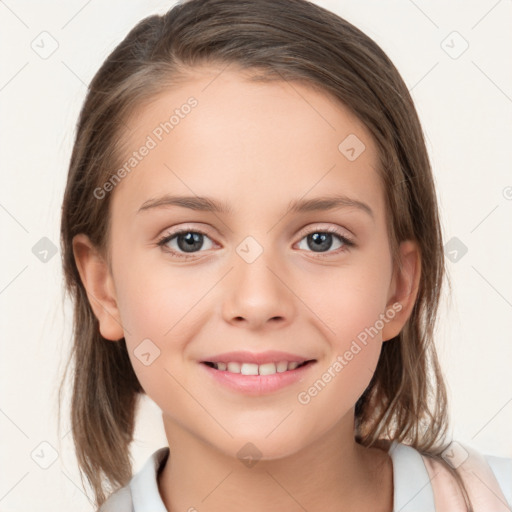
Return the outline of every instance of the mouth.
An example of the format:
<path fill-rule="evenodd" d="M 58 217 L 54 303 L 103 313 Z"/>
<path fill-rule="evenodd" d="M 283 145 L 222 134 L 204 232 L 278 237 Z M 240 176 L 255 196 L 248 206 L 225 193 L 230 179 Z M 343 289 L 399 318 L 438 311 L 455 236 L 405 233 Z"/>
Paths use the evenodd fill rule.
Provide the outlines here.
<path fill-rule="evenodd" d="M 269 395 L 304 381 L 311 367 L 315 365 L 318 360 L 314 359 L 288 361 L 283 359 L 278 361 L 267 360 L 263 362 L 259 356 L 260 363 L 252 362 L 244 362 L 244 358 L 237 361 L 227 360 L 223 362 L 219 356 L 218 361 L 202 361 L 200 365 L 204 369 L 207 376 L 212 379 L 213 383 L 238 394 L 257 396 Z"/>
<path fill-rule="evenodd" d="M 235 374 L 239 374 L 249 376 L 265 376 L 280 373 L 290 372 L 311 364 L 315 362 L 315 359 L 311 359 L 300 362 L 296 361 L 282 361 L 270 362 L 261 364 L 229 361 L 225 362 L 218 362 L 204 361 L 201 363 L 218 371 Z"/>

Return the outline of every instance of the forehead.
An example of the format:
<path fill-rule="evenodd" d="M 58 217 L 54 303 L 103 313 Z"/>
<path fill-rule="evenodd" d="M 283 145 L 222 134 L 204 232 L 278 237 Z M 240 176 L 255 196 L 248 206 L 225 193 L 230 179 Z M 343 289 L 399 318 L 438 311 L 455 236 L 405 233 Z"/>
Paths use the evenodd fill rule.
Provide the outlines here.
<path fill-rule="evenodd" d="M 278 80 L 269 82 L 248 80 L 247 74 L 216 68 L 200 68 L 178 86 L 167 89 L 137 110 L 127 121 L 130 130 L 124 135 L 126 149 L 121 162 L 127 172 L 114 190 L 113 207 L 123 208 L 125 214 L 133 214 L 145 200 L 165 192 L 217 196 L 230 203 L 261 208 L 262 197 L 268 207 L 274 202 L 333 192 L 350 194 L 356 199 L 371 201 L 378 210 L 382 205 L 382 190 L 377 168 L 378 157 L 373 139 L 364 125 L 351 111 L 330 95 L 304 82 Z"/>

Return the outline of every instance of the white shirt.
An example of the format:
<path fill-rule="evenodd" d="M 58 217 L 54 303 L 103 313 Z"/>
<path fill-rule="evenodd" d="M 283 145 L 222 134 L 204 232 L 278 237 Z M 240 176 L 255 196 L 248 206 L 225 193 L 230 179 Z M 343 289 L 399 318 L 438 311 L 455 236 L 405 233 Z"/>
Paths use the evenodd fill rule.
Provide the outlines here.
<path fill-rule="evenodd" d="M 441 490 L 434 500 L 434 488 L 432 484 L 438 474 L 426 468 L 431 466 L 417 450 L 409 446 L 393 441 L 388 452 L 392 460 L 393 472 L 393 493 L 394 501 L 393 512 L 435 512 L 447 510 L 454 512 L 462 508 L 454 507 L 451 495 L 444 504 L 445 496 L 439 496 Z M 169 453 L 169 447 L 163 447 L 154 452 L 143 466 L 132 478 L 128 485 L 111 495 L 99 510 L 99 512 L 168 512 L 159 494 L 157 477 L 159 469 L 164 465 Z M 475 511 L 490 512 L 501 512 L 512 511 L 512 458 L 507 458 L 484 455 L 485 461 L 488 465 L 490 478 L 494 476 L 496 485 L 492 491 L 492 483 L 484 482 L 484 477 L 476 475 L 475 488 L 482 482 L 481 489 L 472 489 L 475 500 L 479 507 L 475 507 Z M 450 489 L 444 488 L 443 493 L 450 494 Z"/>

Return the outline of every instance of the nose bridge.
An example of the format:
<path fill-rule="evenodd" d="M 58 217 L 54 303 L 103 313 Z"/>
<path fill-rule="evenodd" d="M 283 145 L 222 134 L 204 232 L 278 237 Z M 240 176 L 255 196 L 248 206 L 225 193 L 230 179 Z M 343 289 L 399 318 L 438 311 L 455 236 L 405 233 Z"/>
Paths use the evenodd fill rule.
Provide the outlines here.
<path fill-rule="evenodd" d="M 254 236 L 248 236 L 235 248 L 234 261 L 234 268 L 225 294 L 223 298 L 223 311 L 226 321 L 237 321 L 244 320 L 253 326 L 260 325 L 272 319 L 278 319 L 282 322 L 290 322 L 293 308 L 292 296 L 284 281 L 276 253 L 273 249 L 263 246 Z M 272 238 L 267 236 L 266 240 Z"/>

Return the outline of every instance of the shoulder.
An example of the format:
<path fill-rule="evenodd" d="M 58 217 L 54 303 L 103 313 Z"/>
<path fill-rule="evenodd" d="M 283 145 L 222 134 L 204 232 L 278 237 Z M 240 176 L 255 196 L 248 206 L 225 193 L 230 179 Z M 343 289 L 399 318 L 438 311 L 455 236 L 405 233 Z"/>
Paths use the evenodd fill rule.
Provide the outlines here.
<path fill-rule="evenodd" d="M 509 512 L 512 508 L 512 458 L 484 455 L 469 447 L 454 441 L 442 454 L 440 458 L 424 455 L 411 446 L 393 441 L 388 450 L 393 463 L 394 509 L 403 512 L 447 512 L 466 511 L 465 501 L 456 475 L 464 484 L 475 512 Z"/>
<path fill-rule="evenodd" d="M 510 508 L 512 509 L 512 458 L 501 457 L 484 454 L 486 461 L 500 485 L 500 487 L 504 494 Z"/>
<path fill-rule="evenodd" d="M 510 512 L 512 505 L 512 458 L 500 457 L 484 454 L 467 445 L 454 441 L 442 454 L 442 460 L 422 455 L 422 459 L 428 472 L 436 503 L 440 510 L 460 509 L 465 510 L 464 501 L 460 487 L 455 476 L 455 472 L 463 482 L 475 512 L 483 511 L 496 512 Z"/>

